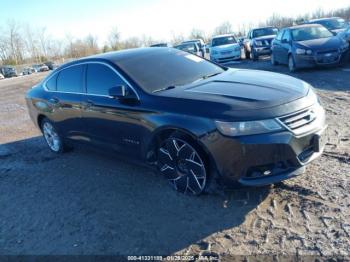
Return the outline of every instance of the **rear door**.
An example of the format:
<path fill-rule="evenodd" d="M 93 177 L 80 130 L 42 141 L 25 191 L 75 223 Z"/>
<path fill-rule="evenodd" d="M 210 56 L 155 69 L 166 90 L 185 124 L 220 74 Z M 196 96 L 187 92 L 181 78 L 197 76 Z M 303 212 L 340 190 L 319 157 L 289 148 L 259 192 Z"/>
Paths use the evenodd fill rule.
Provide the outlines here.
<path fill-rule="evenodd" d="M 282 37 L 281 46 L 281 63 L 283 63 L 287 64 L 288 62 L 288 56 L 291 45 L 291 34 L 289 29 L 286 29 Z"/>
<path fill-rule="evenodd" d="M 284 31 L 285 30 L 281 30 L 277 35 L 275 39 L 272 42 L 271 47 L 274 57 L 275 61 L 276 61 L 281 63 L 282 59 L 282 55 L 281 48 L 282 48 L 281 43 L 282 38 Z"/>
<path fill-rule="evenodd" d="M 45 87 L 48 92 L 48 102 L 53 111 L 50 115 L 59 130 L 65 137 L 72 138 L 79 138 L 82 132 L 81 113 L 82 100 L 83 82 L 83 65 L 74 65 L 60 71 L 47 80 Z"/>

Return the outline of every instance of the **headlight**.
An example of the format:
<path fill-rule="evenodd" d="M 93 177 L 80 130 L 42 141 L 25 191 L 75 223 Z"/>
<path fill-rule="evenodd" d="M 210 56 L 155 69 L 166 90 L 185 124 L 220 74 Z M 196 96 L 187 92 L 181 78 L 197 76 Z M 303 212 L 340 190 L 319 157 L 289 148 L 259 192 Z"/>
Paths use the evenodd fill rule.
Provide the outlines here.
<path fill-rule="evenodd" d="M 311 50 L 307 50 L 306 53 L 308 55 L 312 55 L 312 51 Z"/>
<path fill-rule="evenodd" d="M 258 46 L 262 46 L 262 41 L 255 41 L 255 45 Z"/>
<path fill-rule="evenodd" d="M 296 54 L 301 55 L 306 54 L 306 50 L 305 49 L 297 48 L 296 50 Z"/>
<path fill-rule="evenodd" d="M 254 121 L 238 122 L 229 122 L 215 121 L 217 127 L 220 132 L 225 135 L 230 136 L 240 136 L 247 135 L 260 134 L 272 132 L 280 130 L 283 130 L 283 128 L 276 120 L 272 119 L 269 119 L 265 120 Z"/>

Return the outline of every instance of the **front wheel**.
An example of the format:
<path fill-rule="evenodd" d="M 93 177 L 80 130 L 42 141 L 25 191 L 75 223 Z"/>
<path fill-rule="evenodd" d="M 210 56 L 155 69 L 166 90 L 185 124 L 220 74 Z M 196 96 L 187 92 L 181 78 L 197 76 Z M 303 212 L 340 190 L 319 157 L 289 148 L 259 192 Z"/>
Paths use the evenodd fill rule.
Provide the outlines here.
<path fill-rule="evenodd" d="M 158 167 L 160 172 L 170 183 L 174 189 L 182 193 L 193 195 L 199 195 L 204 191 L 207 181 L 207 172 L 204 159 L 201 155 L 190 142 L 186 141 L 186 139 L 172 136 L 162 142 L 158 150 Z"/>
<path fill-rule="evenodd" d="M 55 153 L 62 153 L 65 151 L 65 147 L 63 139 L 61 137 L 54 126 L 52 122 L 45 118 L 42 122 L 41 125 L 41 129 L 46 142 L 51 151 Z"/>
<path fill-rule="evenodd" d="M 278 64 L 275 59 L 275 57 L 273 53 L 271 53 L 271 64 L 273 65 L 277 65 Z"/>

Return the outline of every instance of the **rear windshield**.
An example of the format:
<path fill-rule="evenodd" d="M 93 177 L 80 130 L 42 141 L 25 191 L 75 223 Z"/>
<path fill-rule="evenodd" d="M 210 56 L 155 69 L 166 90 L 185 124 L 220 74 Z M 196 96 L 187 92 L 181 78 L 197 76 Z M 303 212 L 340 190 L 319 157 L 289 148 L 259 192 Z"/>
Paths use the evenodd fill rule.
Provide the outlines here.
<path fill-rule="evenodd" d="M 212 46 L 217 46 L 231 44 L 237 43 L 237 42 L 234 36 L 226 36 L 224 37 L 220 37 L 212 39 Z"/>
<path fill-rule="evenodd" d="M 152 92 L 172 86 L 179 86 L 191 83 L 205 76 L 220 73 L 224 71 L 224 69 L 212 63 L 194 55 L 178 50 L 168 48 L 170 49 L 159 50 L 156 52 L 149 52 L 125 58 L 117 62 L 117 65 L 142 88 L 147 92 Z"/>

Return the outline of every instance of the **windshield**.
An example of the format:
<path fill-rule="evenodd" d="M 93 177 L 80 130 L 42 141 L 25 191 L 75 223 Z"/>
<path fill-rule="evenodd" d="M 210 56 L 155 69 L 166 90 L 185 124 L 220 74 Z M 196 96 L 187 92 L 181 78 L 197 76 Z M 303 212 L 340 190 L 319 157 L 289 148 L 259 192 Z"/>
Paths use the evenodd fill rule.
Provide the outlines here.
<path fill-rule="evenodd" d="M 227 37 L 223 37 L 213 38 L 212 41 L 212 46 L 218 46 L 230 44 L 234 44 L 237 43 L 237 42 L 234 36 L 225 36 Z"/>
<path fill-rule="evenodd" d="M 298 28 L 292 30 L 292 39 L 295 41 L 302 41 L 315 39 L 324 38 L 328 38 L 333 36 L 333 34 L 323 26 L 314 26 L 310 27 Z"/>
<path fill-rule="evenodd" d="M 326 20 L 316 21 L 315 23 L 323 25 L 325 27 L 330 30 L 333 30 L 345 28 L 347 24 L 346 23 L 344 19 L 329 19 L 331 20 Z"/>
<path fill-rule="evenodd" d="M 194 55 L 175 49 L 167 49 L 163 50 L 157 50 L 157 52 L 149 52 L 139 55 L 125 58 L 116 62 L 118 66 L 142 88 L 147 92 L 151 93 L 155 91 L 173 86 L 179 86 L 191 83 L 201 78 L 206 76 L 223 72 L 224 69 L 212 63 Z"/>
<path fill-rule="evenodd" d="M 259 29 L 255 29 L 253 32 L 253 38 L 254 38 L 270 35 L 277 35 L 278 31 L 278 29 L 276 28 L 263 28 Z"/>
<path fill-rule="evenodd" d="M 4 70 L 4 72 L 8 73 L 13 72 L 16 70 L 12 67 L 5 67 Z"/>

